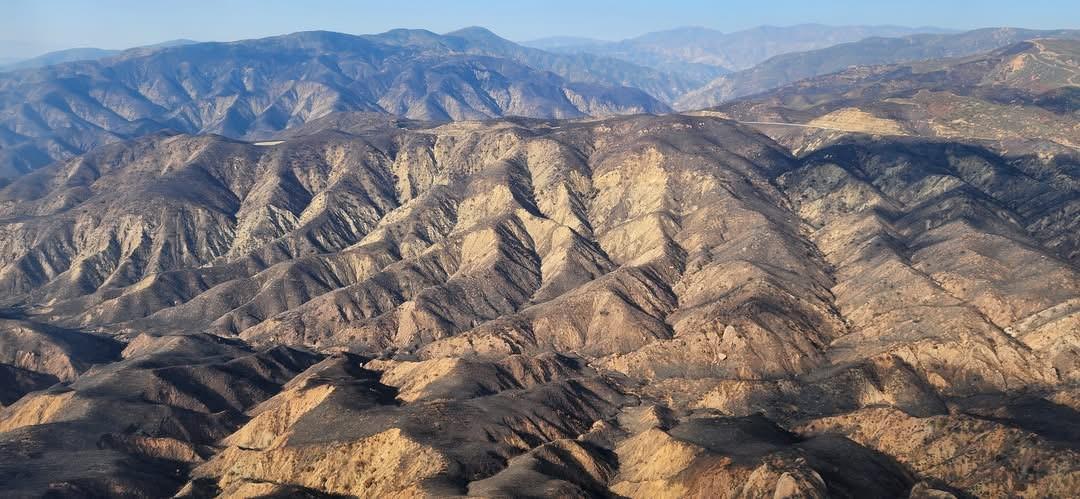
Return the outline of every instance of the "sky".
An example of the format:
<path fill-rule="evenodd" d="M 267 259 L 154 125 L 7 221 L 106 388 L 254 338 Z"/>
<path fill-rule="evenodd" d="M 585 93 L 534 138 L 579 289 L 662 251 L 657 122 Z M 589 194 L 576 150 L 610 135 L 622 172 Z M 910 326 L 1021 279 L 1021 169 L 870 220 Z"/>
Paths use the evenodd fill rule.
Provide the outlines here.
<path fill-rule="evenodd" d="M 441 33 L 468 26 L 483 26 L 510 40 L 524 41 L 549 36 L 573 36 L 617 40 L 648 32 L 684 26 L 701 26 L 729 32 L 765 24 L 781 26 L 803 23 L 847 24 L 886 24 L 966 29 L 991 26 L 1009 26 L 1045 29 L 1080 28 L 1080 0 L 860 0 L 764 0 L 746 1 L 668 0 L 664 1 L 612 0 L 454 0 L 353 0 L 179 0 L 0 0 L 0 57 L 32 56 L 51 50 L 75 47 L 124 48 L 182 38 L 204 41 L 227 41 L 318 29 L 358 34 L 382 32 L 394 28 L 422 28 Z"/>

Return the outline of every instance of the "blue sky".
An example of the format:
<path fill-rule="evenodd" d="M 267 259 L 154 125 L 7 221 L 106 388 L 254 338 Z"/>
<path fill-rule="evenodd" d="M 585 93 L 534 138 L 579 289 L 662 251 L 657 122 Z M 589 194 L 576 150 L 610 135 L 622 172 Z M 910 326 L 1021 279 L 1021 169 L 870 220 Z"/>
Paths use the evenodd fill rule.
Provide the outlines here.
<path fill-rule="evenodd" d="M 314 29 L 322 29 L 352 33 L 376 33 L 397 27 L 426 28 L 439 33 L 470 25 L 484 26 L 509 39 L 525 40 L 554 35 L 581 36 L 615 40 L 647 32 L 690 25 L 733 31 L 764 24 L 785 25 L 812 22 L 831 24 L 887 24 L 968 28 L 1003 25 L 1036 28 L 1080 28 L 1080 1 L 1010 0 L 955 1 L 943 0 L 848 1 L 844 0 L 719 1 L 679 0 L 655 1 L 619 0 L 533 0 L 525 2 L 507 0 L 441 1 L 417 0 L 347 1 L 339 0 L 217 0 L 213 1 L 191 0 L 169 1 L 149 0 L 0 0 L 0 55 L 75 47 L 121 48 L 179 38 L 202 40 L 232 40 Z"/>

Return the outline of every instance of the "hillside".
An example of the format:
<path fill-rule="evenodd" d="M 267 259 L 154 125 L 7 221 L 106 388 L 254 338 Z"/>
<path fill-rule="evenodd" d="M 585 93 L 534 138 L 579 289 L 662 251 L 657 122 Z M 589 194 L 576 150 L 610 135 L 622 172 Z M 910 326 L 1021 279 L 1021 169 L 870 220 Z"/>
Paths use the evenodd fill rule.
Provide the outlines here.
<path fill-rule="evenodd" d="M 1079 288 L 1074 218 L 1080 175 L 1074 150 L 1037 155 L 958 140 L 843 134 L 795 154 L 750 126 L 704 115 L 633 116 L 584 121 L 516 119 L 440 124 L 369 114 L 338 114 L 311 121 L 261 145 L 216 136 L 163 133 L 105 147 L 22 176 L 0 191 L 0 286 L 8 312 L 0 331 L 29 345 L 2 363 L 65 382 L 45 390 L 27 374 L 23 395 L 0 412 L 0 489 L 36 496 L 49 489 L 73 495 L 118 491 L 134 495 L 421 495 L 643 497 L 727 490 L 733 498 L 789 494 L 904 497 L 917 494 L 1067 495 L 1076 485 Z M 63 346 L 75 341 L 98 345 L 96 358 L 80 358 Z"/>

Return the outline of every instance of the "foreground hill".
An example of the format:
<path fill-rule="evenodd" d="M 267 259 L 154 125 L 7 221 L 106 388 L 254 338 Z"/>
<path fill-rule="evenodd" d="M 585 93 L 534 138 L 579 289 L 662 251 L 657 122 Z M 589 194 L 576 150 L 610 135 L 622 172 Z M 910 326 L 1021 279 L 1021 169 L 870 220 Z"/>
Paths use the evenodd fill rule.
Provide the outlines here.
<path fill-rule="evenodd" d="M 816 50 L 779 55 L 748 69 L 719 77 L 708 84 L 679 98 L 674 105 L 680 109 L 702 109 L 738 98 L 763 92 L 800 80 L 843 70 L 853 66 L 880 65 L 949 57 L 966 56 L 985 52 L 1026 40 L 1038 38 L 1057 38 L 1080 39 L 1080 30 L 1033 30 L 1010 28 L 986 28 L 955 34 L 917 34 L 900 37 L 873 37 L 858 41 L 840 44 Z"/>
<path fill-rule="evenodd" d="M 1068 496 L 1079 484 L 1080 281 L 1073 224 L 1080 176 L 1076 151 L 1009 149 L 972 140 L 844 134 L 801 146 L 799 156 L 750 126 L 706 115 L 635 116 L 583 121 L 511 120 L 433 124 L 366 114 L 332 114 L 258 145 L 217 136 L 163 133 L 105 147 L 23 176 L 0 191 L 0 285 L 8 317 L 0 331 L 27 345 L 2 363 L 29 373 L 0 416 L 0 488 L 12 494 L 257 495 L 694 496 L 726 491 L 728 497 Z M 95 349 L 64 349 L 75 340 Z"/>
<path fill-rule="evenodd" d="M 691 86 L 650 69 L 592 56 L 565 56 L 517 46 L 480 28 L 441 35 L 419 30 L 397 30 L 380 35 L 356 36 L 325 32 L 311 32 L 228 43 L 200 43 L 152 49 L 134 49 L 110 58 L 64 64 L 0 74 L 0 177 L 10 177 L 56 160 L 78 154 L 100 145 L 165 129 L 194 133 L 216 133 L 234 137 L 256 137 L 339 111 L 374 111 L 427 120 L 481 119 L 506 115 L 558 118 L 666 111 L 667 106 L 646 92 L 672 99 Z"/>

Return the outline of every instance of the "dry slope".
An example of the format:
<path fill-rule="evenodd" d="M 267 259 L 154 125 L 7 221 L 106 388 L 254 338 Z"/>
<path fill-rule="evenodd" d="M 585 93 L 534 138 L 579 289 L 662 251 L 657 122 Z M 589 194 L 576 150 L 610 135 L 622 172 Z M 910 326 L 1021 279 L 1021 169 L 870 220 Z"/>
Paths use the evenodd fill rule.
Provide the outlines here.
<path fill-rule="evenodd" d="M 352 115 L 336 115 L 282 135 L 280 144 L 256 145 L 217 137 L 162 134 L 104 148 L 24 176 L 0 191 L 0 285 L 12 317 L 0 331 L 63 351 L 53 330 L 127 345 L 87 371 L 77 358 L 38 369 L 65 382 L 25 396 L 0 413 L 0 488 L 29 496 L 43 492 L 246 497 L 271 494 L 702 497 L 724 490 L 729 497 L 898 497 L 943 494 L 1065 495 L 1076 486 L 1079 291 L 1074 225 L 1078 182 L 1075 154 L 1015 155 L 974 145 L 930 140 L 839 137 L 799 157 L 748 126 L 702 115 L 637 116 L 591 121 L 505 120 L 434 125 Z M 928 455 L 885 433 L 891 425 L 925 431 L 925 441 L 943 450 Z M 116 466 L 88 467 L 92 455 Z"/>

